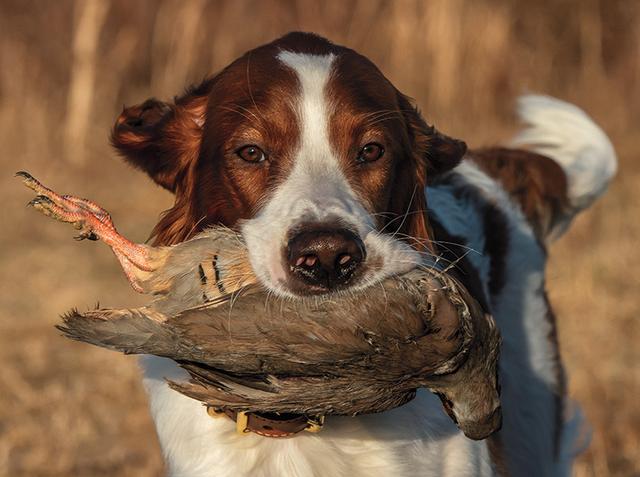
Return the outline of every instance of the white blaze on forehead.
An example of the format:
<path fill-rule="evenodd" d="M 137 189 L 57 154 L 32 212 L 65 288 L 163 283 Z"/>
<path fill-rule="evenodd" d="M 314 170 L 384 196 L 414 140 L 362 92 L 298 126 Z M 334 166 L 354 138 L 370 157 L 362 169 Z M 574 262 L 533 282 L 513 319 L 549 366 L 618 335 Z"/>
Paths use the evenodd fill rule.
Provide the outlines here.
<path fill-rule="evenodd" d="M 415 254 L 409 247 L 396 240 L 374 233 L 374 221 L 352 189 L 340 165 L 340 161 L 330 141 L 329 126 L 333 105 L 327 93 L 336 58 L 335 54 L 315 55 L 282 51 L 276 57 L 294 72 L 300 85 L 299 91 L 293 97 L 282 99 L 292 101 L 298 117 L 300 134 L 298 146 L 293 155 L 293 167 L 286 179 L 275 189 L 258 214 L 242 225 L 242 232 L 248 247 L 251 264 L 260 281 L 270 289 L 288 295 L 285 285 L 288 266 L 283 260 L 283 251 L 291 233 L 304 223 L 311 222 L 319 223 L 328 222 L 334 227 L 336 220 L 360 235 L 365 245 L 369 257 L 379 257 L 384 264 L 382 268 L 386 274 L 396 273 L 416 259 Z M 381 276 L 381 271 L 373 272 L 364 279 L 369 282 Z"/>
<path fill-rule="evenodd" d="M 333 64 L 336 57 L 334 54 L 322 55 L 313 55 L 283 51 L 278 54 L 277 58 L 296 73 L 301 89 L 296 110 L 299 116 L 301 130 L 300 145 L 296 159 L 296 164 L 316 166 L 321 162 L 325 166 L 338 168 L 339 166 L 330 147 L 329 136 L 329 127 L 330 105 L 326 93 L 326 87 L 331 76 Z"/>
<path fill-rule="evenodd" d="M 350 224 L 361 234 L 365 232 L 365 226 L 370 227 L 372 223 L 355 196 L 340 166 L 340 162 L 330 142 L 329 124 L 333 106 L 327 94 L 327 87 L 332 75 L 336 54 L 316 55 L 283 51 L 276 57 L 296 74 L 300 87 L 299 93 L 293 100 L 298 117 L 300 129 L 300 135 L 298 147 L 294 154 L 292 171 L 280 188 L 276 191 L 267 209 L 278 207 L 281 213 L 285 213 L 292 222 L 303 220 L 320 221 L 328 217 L 343 219 L 346 224 Z"/>

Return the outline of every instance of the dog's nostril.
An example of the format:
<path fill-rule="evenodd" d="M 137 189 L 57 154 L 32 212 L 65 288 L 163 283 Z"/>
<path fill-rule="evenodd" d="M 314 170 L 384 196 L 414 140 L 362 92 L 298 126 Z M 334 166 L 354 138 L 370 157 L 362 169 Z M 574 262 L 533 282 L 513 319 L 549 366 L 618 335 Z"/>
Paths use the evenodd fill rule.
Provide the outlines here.
<path fill-rule="evenodd" d="M 325 289 L 329 289 L 346 283 L 351 277 L 365 257 L 364 245 L 357 235 L 347 229 L 336 229 L 334 230 L 314 230 L 301 232 L 290 239 L 288 246 L 288 256 L 290 272 L 297 279 L 308 285 Z"/>
<path fill-rule="evenodd" d="M 312 267 L 317 263 L 318 257 L 314 255 L 301 255 L 296 259 L 295 266 L 298 267 L 303 265 L 308 267 Z"/>
<path fill-rule="evenodd" d="M 338 262 L 340 265 L 344 265 L 351 261 L 352 257 L 348 254 L 344 254 L 338 258 Z"/>

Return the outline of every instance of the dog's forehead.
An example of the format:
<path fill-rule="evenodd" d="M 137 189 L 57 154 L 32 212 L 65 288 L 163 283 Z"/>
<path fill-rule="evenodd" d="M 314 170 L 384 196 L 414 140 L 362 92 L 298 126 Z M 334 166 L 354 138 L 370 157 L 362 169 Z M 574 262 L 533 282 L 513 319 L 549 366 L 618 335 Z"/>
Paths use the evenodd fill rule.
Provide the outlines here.
<path fill-rule="evenodd" d="M 324 95 L 329 98 L 335 107 L 345 107 L 365 112 L 377 107 L 397 108 L 397 90 L 370 60 L 352 50 L 344 48 L 331 49 L 321 53 L 300 52 L 287 50 L 280 50 L 276 56 L 279 61 L 294 72 L 301 91 L 322 86 Z"/>
<path fill-rule="evenodd" d="M 295 72 L 297 78 L 302 91 L 313 89 L 324 89 L 330 78 L 336 57 L 335 53 L 328 53 L 319 55 L 282 50 L 278 52 L 276 57 L 281 63 Z"/>
<path fill-rule="evenodd" d="M 285 101 L 300 95 L 304 87 L 323 84 L 324 93 L 336 105 L 366 111 L 374 107 L 396 107 L 397 97 L 395 88 L 369 59 L 350 49 L 337 45 L 313 34 L 293 33 L 250 51 L 230 64 L 219 76 L 217 83 L 213 88 L 212 95 L 217 101 L 247 102 L 254 106 L 260 99 Z"/>
<path fill-rule="evenodd" d="M 312 35 L 294 34 L 248 52 L 223 70 L 216 80 L 210 93 L 203 148 L 210 157 L 221 144 L 227 144 L 229 148 L 239 146 L 241 142 L 263 144 L 280 160 L 272 170 L 286 173 L 290 168 L 295 151 L 306 144 L 315 151 L 335 152 L 340 158 L 356 154 L 351 149 L 364 140 L 379 142 L 386 136 L 389 147 L 400 145 L 403 137 L 402 117 L 398 103 L 398 92 L 371 61 L 354 51 Z"/>

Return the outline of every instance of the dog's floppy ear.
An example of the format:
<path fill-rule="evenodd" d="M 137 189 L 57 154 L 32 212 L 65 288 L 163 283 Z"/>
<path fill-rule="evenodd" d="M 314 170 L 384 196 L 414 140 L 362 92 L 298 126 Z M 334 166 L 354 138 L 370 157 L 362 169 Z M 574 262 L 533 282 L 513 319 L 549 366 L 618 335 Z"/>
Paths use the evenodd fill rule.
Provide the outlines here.
<path fill-rule="evenodd" d="M 458 140 L 441 133 L 432 126 L 427 128 L 427 136 L 429 139 L 427 154 L 427 180 L 429 181 L 439 175 L 452 169 L 460 163 L 467 149 L 467 145 L 464 141 Z"/>
<path fill-rule="evenodd" d="M 157 183 L 171 192 L 175 192 L 180 178 L 199 154 L 208 96 L 211 86 L 211 81 L 205 81 L 200 86 L 191 89 L 172 103 L 163 102 L 152 98 L 141 104 L 125 108 L 116 121 L 112 131 L 111 140 L 112 144 L 128 163 L 145 172 Z"/>
<path fill-rule="evenodd" d="M 440 132 L 434 126 L 428 126 L 418 110 L 407 97 L 399 93 L 399 103 L 407 124 L 409 136 L 413 147 L 416 160 L 424 162 L 428 182 L 432 181 L 439 175 L 451 170 L 460 163 L 467 149 L 466 142 L 452 138 Z"/>
<path fill-rule="evenodd" d="M 407 153 L 407 160 L 401 165 L 396 178 L 397 184 L 390 206 L 390 210 L 395 211 L 402 219 L 393 218 L 394 223 L 400 224 L 398 231 L 403 234 L 416 249 L 436 253 L 431 242 L 432 235 L 426 213 L 427 206 L 425 198 L 425 187 L 439 175 L 453 168 L 460 162 L 466 151 L 466 143 L 439 133 L 434 127 L 429 127 L 408 98 L 398 92 L 398 102 L 405 121 L 410 149 Z"/>

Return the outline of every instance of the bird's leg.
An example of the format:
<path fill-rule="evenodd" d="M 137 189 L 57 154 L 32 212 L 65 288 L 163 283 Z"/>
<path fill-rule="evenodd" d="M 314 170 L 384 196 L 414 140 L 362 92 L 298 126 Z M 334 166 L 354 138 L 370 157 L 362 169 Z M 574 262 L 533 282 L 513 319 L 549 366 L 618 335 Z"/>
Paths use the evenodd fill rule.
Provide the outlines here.
<path fill-rule="evenodd" d="M 61 195 L 46 187 L 27 172 L 21 171 L 15 175 L 22 178 L 25 185 L 35 191 L 38 195 L 27 204 L 45 215 L 66 223 L 70 223 L 80 232 L 76 239 L 102 240 L 110 247 L 120 263 L 129 281 L 134 289 L 139 292 L 144 292 L 140 282 L 141 273 L 154 271 L 154 256 L 151 247 L 141 244 L 133 243 L 118 233 L 108 212 L 91 201 L 67 195 Z"/>

